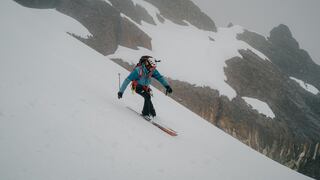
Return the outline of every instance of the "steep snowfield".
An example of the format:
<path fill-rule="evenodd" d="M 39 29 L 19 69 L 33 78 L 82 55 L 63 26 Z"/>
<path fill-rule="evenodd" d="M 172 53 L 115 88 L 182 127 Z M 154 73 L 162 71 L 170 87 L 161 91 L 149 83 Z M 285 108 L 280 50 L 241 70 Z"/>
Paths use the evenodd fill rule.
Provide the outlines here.
<path fill-rule="evenodd" d="M 254 151 L 208 123 L 161 93 L 155 90 L 154 103 L 159 116 L 157 120 L 162 122 L 179 131 L 180 135 L 176 137 L 168 136 L 139 117 L 124 107 L 129 106 L 139 110 L 142 104 L 142 99 L 136 95 L 131 95 L 128 90 L 121 101 L 116 98 L 118 73 L 128 75 L 126 71 L 64 32 L 69 31 L 86 35 L 86 30 L 70 18 L 52 10 L 37 10 L 24 8 L 10 0 L 3 0 L 0 7 L 1 28 L 0 33 L 0 173 L 0 179 L 6 180 L 13 179 L 48 180 L 52 179 L 67 180 L 110 179 L 115 180 L 140 179 L 202 179 L 241 179 L 245 180 L 252 179 L 310 179 L 277 163 Z"/>

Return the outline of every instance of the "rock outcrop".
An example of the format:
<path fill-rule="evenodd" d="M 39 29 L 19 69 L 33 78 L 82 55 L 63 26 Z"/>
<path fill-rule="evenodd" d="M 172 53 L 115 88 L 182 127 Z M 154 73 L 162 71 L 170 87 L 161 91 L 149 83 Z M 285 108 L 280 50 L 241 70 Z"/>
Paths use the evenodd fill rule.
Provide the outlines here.
<path fill-rule="evenodd" d="M 152 50 L 151 43 L 151 38 L 134 24 L 126 18 L 122 17 L 119 10 L 115 9 L 114 7 L 103 1 L 95 0 L 61 0 L 59 4 L 56 9 L 61 12 L 72 17 L 77 20 L 87 28 L 92 35 L 93 36 L 85 38 L 74 35 L 77 38 L 102 54 L 106 55 L 114 53 L 118 46 L 119 45 L 134 49 L 137 49 L 138 46 L 147 48 Z"/>
<path fill-rule="evenodd" d="M 112 4 L 112 6 L 118 10 L 120 12 L 126 15 L 136 22 L 136 23 L 141 24 L 141 21 L 144 21 L 151 24 L 155 25 L 155 21 L 153 19 L 150 14 L 149 15 L 146 9 L 145 9 L 141 6 L 139 4 L 135 5 L 134 4 L 131 0 L 109 0 Z"/>
<path fill-rule="evenodd" d="M 188 24 L 184 22 L 184 20 L 197 27 L 204 30 L 217 32 L 217 29 L 215 25 L 215 24 L 211 19 L 211 18 L 201 11 L 200 8 L 195 5 L 192 1 L 188 0 L 145 0 L 148 2 L 152 4 L 158 8 L 162 16 L 178 24 L 182 25 L 186 25 Z"/>
<path fill-rule="evenodd" d="M 270 32 L 270 37 L 266 39 L 262 36 L 256 33 L 247 31 L 238 35 L 238 39 L 245 41 L 253 47 L 264 53 L 276 67 L 273 72 L 280 72 L 276 74 L 282 74 L 282 77 L 274 77 L 272 72 L 262 74 L 255 73 L 252 77 L 237 74 L 237 80 L 232 80 L 232 74 L 228 76 L 231 80 L 230 84 L 236 89 L 239 94 L 244 94 L 266 100 L 277 115 L 276 120 L 280 122 L 284 125 L 285 129 L 278 132 L 286 132 L 286 134 L 281 133 L 281 137 L 289 142 L 286 146 L 278 146 L 277 150 L 279 155 L 287 154 L 291 157 L 287 159 L 281 156 L 277 157 L 266 155 L 288 166 L 312 177 L 320 179 L 319 163 L 320 164 L 319 150 L 320 134 L 319 136 L 320 122 L 320 95 L 315 95 L 306 91 L 293 81 L 288 78 L 291 76 L 300 79 L 315 86 L 316 88 L 320 89 L 320 66 L 313 62 L 311 58 L 305 50 L 301 49 L 298 43 L 293 37 L 288 27 L 284 25 L 279 25 Z M 233 73 L 242 71 L 237 69 L 241 68 L 244 61 L 239 61 L 236 66 L 235 59 L 228 62 L 228 66 Z M 245 81 L 249 79 L 254 82 L 256 90 L 250 92 L 250 87 Z M 241 52 L 245 59 L 253 59 L 253 55 Z M 258 75 L 262 78 L 260 81 L 254 76 Z M 251 65 L 248 64 L 243 67 L 247 68 Z M 259 87 L 259 84 L 263 85 L 263 83 L 268 84 Z M 241 83 L 244 89 L 239 88 Z M 243 76 L 244 80 L 238 78 Z"/>
<path fill-rule="evenodd" d="M 13 0 L 16 2 L 26 7 L 32 8 L 45 9 L 52 9 L 56 7 L 59 2 L 59 0 Z"/>
<path fill-rule="evenodd" d="M 305 50 L 301 49 L 298 43 L 292 36 L 292 34 L 288 27 L 282 24 L 273 29 L 270 33 L 270 37 L 267 39 L 260 35 L 254 32 L 246 31 L 238 36 L 238 39 L 242 40 L 246 42 L 263 53 L 276 65 L 285 73 L 289 76 L 295 77 L 313 85 L 320 90 L 320 66 L 316 64 Z"/>
<path fill-rule="evenodd" d="M 319 151 L 315 148 L 320 140 L 320 116 L 319 109 L 314 107 L 319 107 L 320 103 L 320 98 L 306 91 L 290 78 L 271 62 L 263 60 L 250 51 L 241 50 L 240 53 L 244 58 L 235 57 L 227 61 L 227 67 L 225 71 L 228 78 L 228 82 L 237 92 L 239 96 L 253 97 L 267 103 L 276 115 L 274 119 L 261 118 L 252 119 L 250 123 L 246 123 L 247 127 L 244 128 L 247 132 L 255 135 L 256 137 L 246 134 L 237 133 L 237 138 L 252 141 L 258 138 L 259 147 L 253 146 L 249 142 L 248 145 L 285 165 L 304 173 L 306 169 L 314 172 L 308 175 L 315 177 L 319 177 L 318 167 L 312 170 L 307 164 L 318 164 L 320 159 L 313 158 L 314 154 L 319 155 Z M 251 119 L 252 115 L 244 117 Z M 234 119 L 239 119 L 235 115 Z M 259 130 L 256 130 L 258 124 Z M 242 126 L 246 125 L 242 123 Z"/>

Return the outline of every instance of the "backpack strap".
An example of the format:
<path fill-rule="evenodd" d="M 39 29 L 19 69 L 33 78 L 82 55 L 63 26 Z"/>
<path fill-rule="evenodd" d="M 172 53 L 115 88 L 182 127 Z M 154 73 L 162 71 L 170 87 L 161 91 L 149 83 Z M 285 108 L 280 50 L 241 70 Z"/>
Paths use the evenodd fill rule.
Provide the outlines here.
<path fill-rule="evenodd" d="M 156 68 L 151 68 L 150 70 L 149 68 L 148 78 L 151 78 L 153 74 L 153 72 L 154 72 Z"/>
<path fill-rule="evenodd" d="M 138 84 L 138 81 L 136 80 L 132 80 L 131 84 L 131 88 L 133 95 L 135 91 Z M 139 75 L 139 78 L 141 78 L 143 74 L 143 71 L 141 63 L 139 62 L 134 69 L 135 70 L 138 66 L 139 69 L 139 73 L 138 71 Z"/>
<path fill-rule="evenodd" d="M 133 94 L 135 93 L 137 85 L 138 85 L 138 80 L 133 80 L 131 83 L 131 89 Z M 138 63 L 135 68 L 137 68 L 138 66 L 139 70 L 139 77 L 140 79 L 143 75 L 143 66 L 139 63 Z M 153 73 L 155 70 L 155 68 L 151 68 L 153 69 L 150 69 L 148 74 L 147 75 L 148 78 L 151 78 L 153 74 Z M 147 92 L 151 93 L 151 88 L 147 86 L 143 86 L 143 90 Z"/>

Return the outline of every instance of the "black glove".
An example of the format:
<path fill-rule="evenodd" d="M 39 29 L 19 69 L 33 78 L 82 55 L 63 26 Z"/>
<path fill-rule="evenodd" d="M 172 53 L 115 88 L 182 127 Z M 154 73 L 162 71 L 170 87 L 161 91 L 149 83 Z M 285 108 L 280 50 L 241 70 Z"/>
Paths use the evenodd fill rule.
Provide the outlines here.
<path fill-rule="evenodd" d="M 123 93 L 122 92 L 118 92 L 118 99 L 122 98 Z"/>
<path fill-rule="evenodd" d="M 165 86 L 166 90 L 166 94 L 171 93 L 172 93 L 173 90 L 172 89 L 170 86 Z"/>

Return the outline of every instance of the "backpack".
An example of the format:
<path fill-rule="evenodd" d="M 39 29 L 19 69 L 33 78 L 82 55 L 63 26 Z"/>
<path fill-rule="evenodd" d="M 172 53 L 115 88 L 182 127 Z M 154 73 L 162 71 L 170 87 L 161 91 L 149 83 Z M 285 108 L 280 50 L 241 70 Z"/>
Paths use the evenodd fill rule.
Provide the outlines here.
<path fill-rule="evenodd" d="M 153 58 L 150 56 L 142 56 L 139 61 L 139 63 L 137 63 L 133 70 L 135 70 L 138 66 L 139 70 L 139 80 L 143 75 L 143 66 L 141 65 L 145 64 L 145 63 L 149 58 Z M 136 91 L 136 88 L 138 84 L 138 80 L 132 80 L 131 83 L 131 89 L 133 93 Z M 155 66 L 149 69 L 148 78 L 151 78 L 153 73 L 156 68 Z M 151 90 L 152 89 L 148 86 L 143 86 L 143 90 L 147 92 L 150 92 Z"/>

